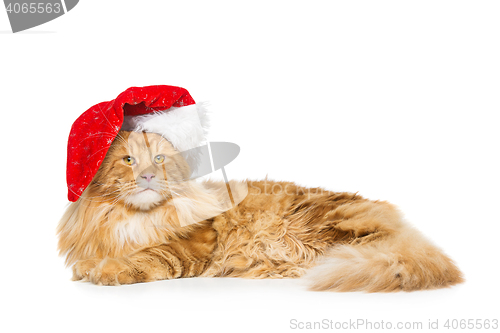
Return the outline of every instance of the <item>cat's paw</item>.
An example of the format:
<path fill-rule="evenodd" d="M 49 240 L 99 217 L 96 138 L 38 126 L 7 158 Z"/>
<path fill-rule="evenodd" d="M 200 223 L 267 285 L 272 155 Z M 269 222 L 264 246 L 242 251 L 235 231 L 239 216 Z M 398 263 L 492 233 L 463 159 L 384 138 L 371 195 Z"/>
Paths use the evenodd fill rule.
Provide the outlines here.
<path fill-rule="evenodd" d="M 92 271 L 97 265 L 101 260 L 102 259 L 87 259 L 85 260 L 80 260 L 76 262 L 73 266 L 73 275 L 72 280 L 75 281 L 83 280 L 84 281 L 88 281 L 90 275 Z"/>
<path fill-rule="evenodd" d="M 100 285 L 115 286 L 123 284 L 131 284 L 139 282 L 144 282 L 144 279 L 140 279 L 141 276 L 140 272 L 132 267 L 129 261 L 123 258 L 105 258 L 89 273 L 89 281 L 95 284 Z"/>
<path fill-rule="evenodd" d="M 110 258 L 106 258 L 101 260 L 99 264 L 94 267 L 90 272 L 88 276 L 88 280 L 93 283 L 99 285 L 120 285 L 118 277 L 121 273 L 127 271 L 128 267 L 123 261 L 119 259 Z"/>
<path fill-rule="evenodd" d="M 106 258 L 104 259 L 90 259 L 77 261 L 73 267 L 73 281 L 89 281 L 98 285 L 112 285 L 131 284 L 139 282 L 144 282 L 148 281 L 145 273 L 135 268 L 133 268 L 129 260 L 122 258 Z"/>

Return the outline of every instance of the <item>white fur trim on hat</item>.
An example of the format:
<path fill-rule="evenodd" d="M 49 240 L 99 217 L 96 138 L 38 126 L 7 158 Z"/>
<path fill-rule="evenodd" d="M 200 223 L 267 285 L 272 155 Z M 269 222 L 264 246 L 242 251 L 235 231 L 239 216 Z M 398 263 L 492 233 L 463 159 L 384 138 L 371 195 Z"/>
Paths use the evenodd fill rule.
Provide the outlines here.
<path fill-rule="evenodd" d="M 136 116 L 125 116 L 121 130 L 125 130 L 141 132 L 143 131 L 160 134 L 170 142 L 178 151 L 182 152 L 187 161 L 190 165 L 192 169 L 196 169 L 197 162 L 196 159 L 198 154 L 196 150 L 189 151 L 205 143 L 209 124 L 206 106 L 203 102 L 182 107 L 172 107 L 166 110 L 159 111 L 148 114 Z"/>

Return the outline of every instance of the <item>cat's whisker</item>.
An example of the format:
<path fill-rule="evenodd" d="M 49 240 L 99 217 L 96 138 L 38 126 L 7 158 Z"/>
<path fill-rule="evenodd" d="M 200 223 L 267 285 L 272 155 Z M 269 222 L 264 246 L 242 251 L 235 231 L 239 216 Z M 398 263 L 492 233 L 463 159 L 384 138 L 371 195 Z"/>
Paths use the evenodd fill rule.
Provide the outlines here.
<path fill-rule="evenodd" d="M 116 138 L 122 142 L 122 143 L 127 144 L 128 144 L 124 137 L 119 133 L 121 132 L 117 133 Z"/>
<path fill-rule="evenodd" d="M 169 197 L 165 194 L 166 193 L 161 192 L 159 192 L 161 196 L 162 195 L 165 200 L 167 201 L 171 198 Z"/>
<path fill-rule="evenodd" d="M 89 202 L 104 203 L 110 201 L 103 198 L 100 198 L 103 200 L 98 200 L 96 199 L 100 197 L 99 196 L 85 197 L 82 196 L 81 199 Z M 111 198 L 113 198 L 112 196 Z"/>
<path fill-rule="evenodd" d="M 120 194 L 123 191 L 120 189 L 116 189 L 112 191 L 108 191 L 98 195 L 87 196 L 86 198 L 88 199 L 99 198 L 113 198 Z M 108 200 L 104 200 L 100 202 L 104 202 Z"/>
<path fill-rule="evenodd" d="M 166 139 L 166 138 L 162 136 L 158 144 L 158 148 L 161 149 L 163 148 L 163 144 L 166 143 L 168 143 L 170 146 L 170 144 Z"/>
<path fill-rule="evenodd" d="M 102 197 L 102 198 L 111 196 L 115 193 L 119 193 L 122 191 L 118 190 L 114 190 L 116 191 L 108 192 L 107 192 L 101 195 L 93 195 L 92 198 L 98 198 Z"/>

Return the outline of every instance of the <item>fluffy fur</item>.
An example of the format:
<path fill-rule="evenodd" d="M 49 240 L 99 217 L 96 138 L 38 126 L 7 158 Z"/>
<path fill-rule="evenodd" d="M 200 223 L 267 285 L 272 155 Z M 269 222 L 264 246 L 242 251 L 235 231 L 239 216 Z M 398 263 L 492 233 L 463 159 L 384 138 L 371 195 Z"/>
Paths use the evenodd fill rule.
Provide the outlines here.
<path fill-rule="evenodd" d="M 228 209 L 226 184 L 217 182 L 198 182 L 188 179 L 190 171 L 187 163 L 171 144 L 159 135 L 121 131 L 113 143 L 96 176 L 77 202 L 70 204 L 58 227 L 60 253 L 66 256 L 67 265 L 73 265 L 73 280 L 90 280 L 95 284 L 114 285 L 196 276 L 214 277 L 281 278 L 306 276 L 313 290 L 358 291 L 371 292 L 428 289 L 446 287 L 463 281 L 461 273 L 452 261 L 418 232 L 406 224 L 397 209 L 387 202 L 368 200 L 356 194 L 328 192 L 320 188 L 304 188 L 288 182 L 256 181 L 232 182 L 230 187 L 235 197 L 248 190 L 248 195 L 235 207 Z M 153 162 L 158 155 L 166 156 L 162 163 Z M 124 159 L 134 157 L 135 165 L 128 165 Z"/>

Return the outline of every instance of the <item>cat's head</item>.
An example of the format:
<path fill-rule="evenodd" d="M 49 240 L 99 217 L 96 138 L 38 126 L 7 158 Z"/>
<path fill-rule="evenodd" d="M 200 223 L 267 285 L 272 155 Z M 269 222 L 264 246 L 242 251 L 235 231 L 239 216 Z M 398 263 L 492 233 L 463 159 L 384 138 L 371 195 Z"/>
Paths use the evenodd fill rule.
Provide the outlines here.
<path fill-rule="evenodd" d="M 188 179 L 190 174 L 189 165 L 179 152 L 164 138 L 158 134 L 141 132 L 120 131 L 111 145 L 103 162 L 85 194 L 85 199 L 120 203 L 138 210 L 149 210 L 171 199 L 172 195 L 182 191 L 182 183 Z"/>

